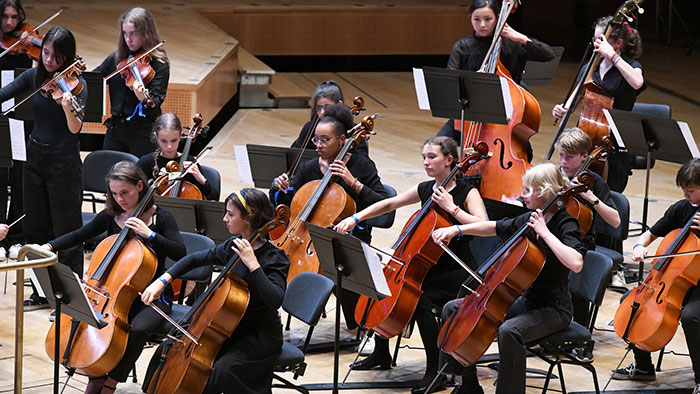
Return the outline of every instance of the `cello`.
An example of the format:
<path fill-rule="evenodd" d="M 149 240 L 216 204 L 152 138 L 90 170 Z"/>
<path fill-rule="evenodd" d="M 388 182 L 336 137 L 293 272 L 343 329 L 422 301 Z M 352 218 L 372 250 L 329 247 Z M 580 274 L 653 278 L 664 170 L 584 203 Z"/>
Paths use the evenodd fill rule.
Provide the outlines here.
<path fill-rule="evenodd" d="M 395 259 L 390 259 L 383 271 L 392 294 L 380 300 L 373 300 L 366 296 L 360 296 L 355 309 L 355 319 L 360 325 L 372 330 L 385 338 L 390 338 L 398 334 L 410 322 L 422 293 L 422 283 L 430 268 L 435 265 L 444 250 L 432 241 L 431 232 L 437 228 L 448 227 L 452 225 L 445 211 L 435 209 L 435 203 L 430 199 L 420 210 L 413 214 L 403 229 L 400 236 L 393 246 Z M 464 172 L 479 161 L 488 158 L 488 146 L 484 143 L 476 144 L 477 151 L 470 151 L 452 170 L 440 185 L 444 187 L 460 172 Z M 400 264 L 396 261 L 406 261 Z"/>
<path fill-rule="evenodd" d="M 478 287 L 462 300 L 457 311 L 443 325 L 438 338 L 438 345 L 441 350 L 451 355 L 464 365 L 472 365 L 480 358 L 492 343 L 511 305 L 537 278 L 546 260 L 546 254 L 535 240 L 535 232 L 526 223 L 516 232 L 478 269 L 479 283 Z M 543 214 L 553 213 L 565 206 L 567 200 L 576 194 L 583 191 L 593 183 L 593 177 L 584 171 L 578 178 L 580 184 L 567 187 L 556 194 L 542 209 Z"/>
<path fill-rule="evenodd" d="M 274 241 L 275 246 L 283 250 L 289 255 L 290 265 L 287 281 L 288 284 L 299 272 L 319 272 L 320 264 L 306 226 L 306 222 L 312 223 L 322 227 L 328 227 L 351 215 L 355 212 L 355 203 L 339 184 L 332 182 L 333 174 L 329 169 L 324 175 L 322 179 L 308 182 L 297 191 L 293 198 L 291 206 L 291 221 L 284 233 Z M 354 144 L 358 144 L 363 139 L 368 138 L 374 127 L 374 120 L 379 114 L 365 117 L 362 122 L 347 132 L 350 136 L 334 160 L 342 160 Z"/>
<path fill-rule="evenodd" d="M 204 389 L 212 370 L 215 359 L 225 340 L 229 338 L 241 320 L 248 305 L 250 293 L 246 282 L 233 274 L 233 269 L 241 259 L 237 254 L 227 264 L 220 274 L 197 300 L 185 317 L 180 321 L 180 325 L 187 325 L 190 335 L 177 340 L 163 352 L 164 363 L 160 365 L 150 382 L 148 392 L 160 394 L 191 393 L 201 393 Z M 271 230 L 287 222 L 290 214 L 288 206 L 281 205 L 276 208 L 277 218 L 265 224 L 253 233 L 248 240 L 251 244 L 262 238 L 266 238 Z M 176 333 L 172 330 L 170 336 Z"/>
<path fill-rule="evenodd" d="M 507 112 L 508 123 L 503 125 L 466 121 L 462 125 L 459 120 L 455 120 L 455 129 L 459 130 L 463 125 L 465 133 L 462 149 L 473 147 L 479 142 L 486 142 L 489 150 L 494 153 L 493 157 L 480 163 L 466 175 L 481 175 L 480 195 L 484 198 L 502 201 L 504 197 L 512 199 L 518 198 L 523 174 L 531 166 L 527 159 L 527 144 L 529 139 L 538 132 L 540 121 L 540 106 L 536 99 L 512 80 L 509 72 L 499 59 L 502 40 L 500 34 L 505 26 L 507 17 L 516 8 L 516 1 L 504 0 L 494 32 L 494 38 L 479 71 L 498 74 L 502 85 L 508 85 L 504 92 L 505 100 L 510 102 L 512 111 Z"/>
<path fill-rule="evenodd" d="M 198 187 L 191 183 L 180 179 L 174 182 L 162 195 L 175 198 L 183 198 L 199 200 L 204 200 L 206 199 L 201 192 Z M 186 142 L 178 166 L 172 169 L 173 171 L 178 172 L 185 167 L 185 162 L 188 158 L 191 146 L 195 139 L 202 131 L 201 125 L 203 120 L 202 115 L 198 113 L 193 118 L 193 126 L 185 134 Z"/>
<path fill-rule="evenodd" d="M 642 350 L 653 352 L 662 348 L 670 342 L 677 329 L 684 299 L 688 290 L 700 281 L 700 256 L 696 254 L 668 257 L 661 257 L 653 261 L 652 269 L 645 280 L 629 293 L 619 306 L 614 317 L 614 328 L 617 335 L 627 342 Z M 692 229 L 695 213 L 681 229 L 676 229 L 663 238 L 657 250 L 658 255 L 673 255 L 700 250 L 700 238 L 697 231 Z"/>
<path fill-rule="evenodd" d="M 46 352 L 53 361 L 60 356 L 61 363 L 81 374 L 92 377 L 105 375 L 119 363 L 126 348 L 130 326 L 128 319 L 130 309 L 139 292 L 144 290 L 156 273 L 158 262 L 154 252 L 133 236 L 133 232 L 125 226 L 120 232 L 105 239 L 95 249 L 86 274 L 89 278 L 85 283 L 84 289 L 88 300 L 96 314 L 100 317 L 103 326 L 99 329 L 64 314 L 60 315 L 60 354 L 55 354 L 56 343 L 54 322 L 47 334 L 45 342 Z M 132 217 L 141 217 L 156 189 L 166 187 L 167 176 L 163 176 L 154 181 L 133 212 Z"/>

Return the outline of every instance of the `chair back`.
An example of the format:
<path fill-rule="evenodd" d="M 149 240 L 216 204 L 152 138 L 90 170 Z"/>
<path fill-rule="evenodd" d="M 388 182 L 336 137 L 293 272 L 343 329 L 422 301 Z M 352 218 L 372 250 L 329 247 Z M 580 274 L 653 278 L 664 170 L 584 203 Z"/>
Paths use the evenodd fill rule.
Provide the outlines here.
<path fill-rule="evenodd" d="M 670 106 L 665 104 L 635 103 L 631 112 L 641 114 L 655 116 L 665 118 L 671 118 L 672 111 Z"/>
<path fill-rule="evenodd" d="M 83 184 L 83 190 L 92 192 L 107 193 L 105 177 L 113 165 L 121 161 L 127 161 L 135 163 L 138 161 L 138 157 L 130 153 L 110 150 L 98 150 L 90 153 L 86 156 L 82 166 Z"/>
<path fill-rule="evenodd" d="M 569 286 L 571 293 L 586 299 L 595 305 L 599 307 L 602 303 L 605 290 L 610 277 L 613 262 L 611 258 L 595 251 L 588 251 L 585 256 L 582 270 L 578 273 L 571 272 L 569 276 Z"/>
<path fill-rule="evenodd" d="M 187 255 L 200 251 L 210 249 L 216 247 L 215 242 L 205 235 L 187 232 L 180 232 L 185 244 Z M 195 268 L 187 272 L 177 279 L 187 280 L 202 283 L 209 283 L 211 279 L 213 268 L 210 264 L 204 266 Z M 165 267 L 169 268 L 175 263 L 171 258 L 166 258 Z"/>
<path fill-rule="evenodd" d="M 200 164 L 201 173 L 207 180 L 214 192 L 214 201 L 219 201 L 220 196 L 221 184 L 221 177 L 219 172 L 215 168 L 203 165 Z"/>
<path fill-rule="evenodd" d="M 333 289 L 334 285 L 333 281 L 320 274 L 312 272 L 302 272 L 295 277 L 288 285 L 286 290 L 282 307 L 285 311 L 296 318 L 313 327 L 317 324 Z"/>
<path fill-rule="evenodd" d="M 620 217 L 620 224 L 616 229 L 602 220 L 597 220 L 594 226 L 595 233 L 601 233 L 620 241 L 624 241 L 628 237 L 629 227 L 630 207 L 628 199 L 620 193 L 611 190 L 611 196 L 614 202 Z"/>
<path fill-rule="evenodd" d="M 373 218 L 367 220 L 366 224 L 369 226 L 379 228 L 391 228 L 394 222 L 395 218 L 395 211 L 391 211 L 380 216 Z M 384 184 L 384 188 L 388 195 L 388 198 L 396 196 L 397 194 L 396 190 L 391 186 Z"/>
<path fill-rule="evenodd" d="M 484 263 L 490 256 L 502 246 L 503 242 L 499 237 L 495 236 L 491 236 L 487 237 L 473 237 L 469 244 L 469 249 L 471 250 L 472 254 L 476 261 L 477 267 Z"/>

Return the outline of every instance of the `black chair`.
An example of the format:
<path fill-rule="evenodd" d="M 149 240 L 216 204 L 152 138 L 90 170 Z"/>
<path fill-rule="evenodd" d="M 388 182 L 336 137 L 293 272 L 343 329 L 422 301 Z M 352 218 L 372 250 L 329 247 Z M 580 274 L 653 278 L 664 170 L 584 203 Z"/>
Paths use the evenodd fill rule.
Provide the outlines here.
<path fill-rule="evenodd" d="M 596 221 L 593 230 L 598 234 L 606 236 L 609 241 L 606 246 L 596 245 L 595 251 L 603 254 L 609 257 L 613 260 L 613 271 L 617 270 L 620 265 L 623 261 L 622 248 L 623 241 L 627 239 L 629 231 L 629 227 L 630 207 L 628 199 L 623 195 L 615 191 L 611 191 L 611 196 L 614 202 L 620 217 L 620 225 L 616 228 L 614 228 L 602 220 Z"/>
<path fill-rule="evenodd" d="M 214 197 L 213 195 L 215 201 L 219 201 L 221 188 L 221 177 L 219 172 L 215 168 L 203 165 L 200 164 L 200 169 L 202 174 L 207 180 L 207 181 L 211 186 L 214 191 Z"/>
<path fill-rule="evenodd" d="M 635 103 L 631 112 L 641 114 L 654 116 L 666 118 L 670 118 L 672 113 L 670 106 L 663 104 Z M 646 169 L 646 156 L 635 156 L 632 169 Z M 654 168 L 655 160 L 650 163 L 650 168 Z"/>
<path fill-rule="evenodd" d="M 542 393 L 546 393 L 554 367 L 557 366 L 561 387 L 561 391 L 565 394 L 566 390 L 561 364 L 578 365 L 588 370 L 592 375 L 596 393 L 600 393 L 595 367 L 590 363 L 585 363 L 578 360 L 571 355 L 571 350 L 579 348 L 587 348 L 592 349 L 593 341 L 591 335 L 599 307 L 602 303 L 604 294 L 613 264 L 610 258 L 594 251 L 589 251 L 585 257 L 582 271 L 578 273 L 571 273 L 569 286 L 571 293 L 586 299 L 592 303 L 590 318 L 587 328 L 573 321 L 572 321 L 567 328 L 528 345 L 528 350 L 549 364 L 549 368 L 545 380 Z"/>
<path fill-rule="evenodd" d="M 282 307 L 287 313 L 310 326 L 304 343 L 301 349 L 284 340 L 282 351 L 276 362 L 273 378 L 283 383 L 281 384 L 273 384 L 272 387 L 293 389 L 302 393 L 308 394 L 308 390 L 301 386 L 295 385 L 277 374 L 284 372 L 294 372 L 294 379 L 304 374 L 306 366 L 305 356 L 313 331 L 319 320 L 326 304 L 334 287 L 333 281 L 320 274 L 309 272 L 304 272 L 297 275 L 287 286 Z"/>
<path fill-rule="evenodd" d="M 380 216 L 373 218 L 367 220 L 366 224 L 369 226 L 379 228 L 391 228 L 394 222 L 395 216 L 395 211 L 391 211 Z M 396 190 L 391 186 L 384 184 L 384 188 L 388 195 L 388 198 L 396 196 L 397 194 Z"/>

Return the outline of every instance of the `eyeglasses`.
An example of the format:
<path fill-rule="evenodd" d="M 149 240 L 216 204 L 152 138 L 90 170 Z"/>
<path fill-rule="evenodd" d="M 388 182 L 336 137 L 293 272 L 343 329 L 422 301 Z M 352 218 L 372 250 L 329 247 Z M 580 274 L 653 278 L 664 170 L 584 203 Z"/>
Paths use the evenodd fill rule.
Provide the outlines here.
<path fill-rule="evenodd" d="M 317 112 L 323 110 L 328 106 L 333 105 L 331 104 L 318 104 L 314 106 Z"/>
<path fill-rule="evenodd" d="M 337 137 L 329 138 L 331 139 L 325 138 L 323 138 L 313 137 L 311 141 L 317 146 L 320 145 L 324 145 L 324 146 L 334 139 L 338 138 Z"/>

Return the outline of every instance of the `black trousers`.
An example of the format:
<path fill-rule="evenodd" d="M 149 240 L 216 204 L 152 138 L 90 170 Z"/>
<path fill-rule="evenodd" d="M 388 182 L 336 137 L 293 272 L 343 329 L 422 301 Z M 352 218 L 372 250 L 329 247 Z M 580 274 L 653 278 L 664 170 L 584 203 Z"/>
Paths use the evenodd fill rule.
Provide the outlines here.
<path fill-rule="evenodd" d="M 24 213 L 23 200 L 23 186 L 22 188 L 24 162 L 14 160 L 11 168 L 0 168 L 0 223 L 10 224 L 20 217 Z M 5 246 L 10 246 L 17 243 L 24 243 L 24 236 L 23 234 L 24 222 L 23 220 L 12 226 L 6 238 L 3 242 Z M 10 187 L 10 192 L 6 191 L 8 186 Z"/>
<path fill-rule="evenodd" d="M 104 140 L 103 149 L 108 150 L 113 150 L 131 153 L 140 158 L 145 155 L 154 152 L 156 148 L 156 144 L 150 138 L 153 126 L 153 121 L 146 121 L 136 116 L 129 121 L 122 118 L 113 117 L 109 119 L 105 123 L 107 130 Z"/>
<path fill-rule="evenodd" d="M 82 199 L 82 163 L 80 157 L 80 147 L 78 142 L 59 145 L 39 143 L 30 136 L 27 146 L 27 161 L 24 167 L 23 182 L 24 206 L 27 216 L 23 219 L 25 236 L 28 243 L 43 244 L 59 236 L 82 227 L 81 203 Z M 83 253 L 81 245 L 58 252 L 59 262 L 67 265 L 81 277 L 83 273 Z"/>

